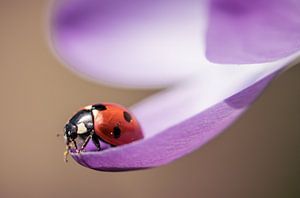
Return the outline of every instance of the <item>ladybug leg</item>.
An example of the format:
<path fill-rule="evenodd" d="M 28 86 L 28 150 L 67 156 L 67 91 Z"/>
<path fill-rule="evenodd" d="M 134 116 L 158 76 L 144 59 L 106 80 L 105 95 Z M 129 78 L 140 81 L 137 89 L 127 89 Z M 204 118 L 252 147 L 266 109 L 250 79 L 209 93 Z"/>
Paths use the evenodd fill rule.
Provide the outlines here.
<path fill-rule="evenodd" d="M 94 133 L 93 132 L 92 139 L 92 140 L 95 146 L 96 146 L 99 152 L 101 150 L 101 148 L 98 136 Z"/>
<path fill-rule="evenodd" d="M 76 150 L 77 153 L 78 151 L 78 149 L 77 144 L 75 140 L 72 141 L 72 142 Z M 70 149 L 70 148 L 69 147 L 69 149 Z"/>
<path fill-rule="evenodd" d="M 92 133 L 88 136 L 87 137 L 81 147 L 78 151 L 80 154 L 81 150 L 82 152 L 84 148 L 85 148 L 89 141 L 92 137 L 93 133 Z"/>
<path fill-rule="evenodd" d="M 66 146 L 66 149 L 64 153 L 64 160 L 67 164 L 68 160 L 68 156 L 71 148 L 69 144 Z"/>
<path fill-rule="evenodd" d="M 66 149 L 64 153 L 64 160 L 67 164 L 68 161 L 69 149 L 69 148 L 70 147 L 66 146 Z"/>

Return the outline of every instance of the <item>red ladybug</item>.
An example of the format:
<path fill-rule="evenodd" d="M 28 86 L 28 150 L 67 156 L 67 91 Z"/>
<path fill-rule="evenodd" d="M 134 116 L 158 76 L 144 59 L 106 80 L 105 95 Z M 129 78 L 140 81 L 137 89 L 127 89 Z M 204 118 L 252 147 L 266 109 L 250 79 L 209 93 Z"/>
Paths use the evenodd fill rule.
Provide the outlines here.
<path fill-rule="evenodd" d="M 131 114 L 123 107 L 119 105 L 115 104 L 107 103 L 103 103 L 99 104 L 91 105 L 85 107 L 79 111 L 69 120 L 65 126 L 64 131 L 64 136 L 66 143 L 67 147 L 67 151 L 65 153 L 65 158 L 69 152 L 71 148 L 71 144 L 73 144 L 77 152 L 81 152 L 86 146 L 89 141 L 92 140 L 97 149 L 101 150 L 100 140 L 113 146 L 123 145 L 143 138 L 143 134 L 140 126 L 135 117 Z M 77 146 L 77 142 L 82 142 L 79 149 Z"/>

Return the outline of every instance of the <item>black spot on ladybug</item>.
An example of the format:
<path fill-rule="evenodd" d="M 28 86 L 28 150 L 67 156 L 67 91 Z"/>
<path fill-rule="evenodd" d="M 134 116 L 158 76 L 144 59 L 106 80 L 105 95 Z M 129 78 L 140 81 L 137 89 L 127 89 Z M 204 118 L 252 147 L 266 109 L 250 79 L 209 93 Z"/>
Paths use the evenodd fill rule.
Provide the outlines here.
<path fill-rule="evenodd" d="M 121 134 L 121 131 L 119 127 L 117 126 L 116 126 L 113 128 L 113 132 L 114 138 L 119 138 Z"/>
<path fill-rule="evenodd" d="M 132 119 L 131 115 L 127 112 L 125 110 L 123 113 L 124 119 L 128 122 L 130 122 Z"/>
<path fill-rule="evenodd" d="M 94 110 L 103 111 L 107 109 L 105 105 L 101 104 L 97 104 L 92 106 L 92 110 Z"/>

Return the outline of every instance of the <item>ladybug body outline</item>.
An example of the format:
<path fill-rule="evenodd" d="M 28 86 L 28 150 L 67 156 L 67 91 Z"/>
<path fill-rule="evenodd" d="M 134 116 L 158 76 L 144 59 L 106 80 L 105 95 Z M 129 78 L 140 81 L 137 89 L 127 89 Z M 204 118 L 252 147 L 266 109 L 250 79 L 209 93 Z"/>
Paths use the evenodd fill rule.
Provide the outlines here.
<path fill-rule="evenodd" d="M 64 128 L 64 136 L 66 145 L 65 160 L 73 144 L 75 148 L 77 153 L 79 153 L 84 150 L 89 141 L 91 140 L 99 151 L 101 150 L 101 141 L 107 143 L 113 147 L 129 143 L 143 138 L 142 130 L 136 118 L 123 107 L 119 105 L 111 103 L 101 103 L 87 106 L 83 108 L 73 115 L 66 124 Z M 79 149 L 77 145 L 77 140 L 81 140 L 82 143 Z"/>

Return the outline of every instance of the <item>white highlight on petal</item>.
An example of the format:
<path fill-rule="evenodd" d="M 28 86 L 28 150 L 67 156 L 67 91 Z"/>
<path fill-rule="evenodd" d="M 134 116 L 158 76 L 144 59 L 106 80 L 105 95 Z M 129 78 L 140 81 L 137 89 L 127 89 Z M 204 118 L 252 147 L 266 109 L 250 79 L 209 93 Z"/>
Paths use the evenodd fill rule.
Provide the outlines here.
<path fill-rule="evenodd" d="M 266 76 L 291 63 L 300 56 L 300 52 L 280 60 L 268 63 L 245 65 L 222 65 L 212 64 L 208 67 L 202 67 L 200 71 L 186 81 L 173 87 L 147 98 L 139 103 L 133 106 L 131 110 L 137 117 L 144 131 L 146 138 L 152 136 L 165 129 L 190 117 L 224 100 L 232 95 L 253 84 Z"/>

